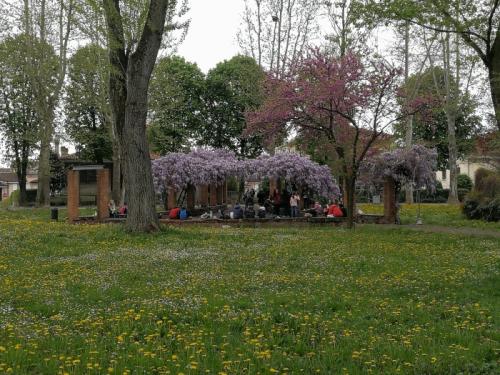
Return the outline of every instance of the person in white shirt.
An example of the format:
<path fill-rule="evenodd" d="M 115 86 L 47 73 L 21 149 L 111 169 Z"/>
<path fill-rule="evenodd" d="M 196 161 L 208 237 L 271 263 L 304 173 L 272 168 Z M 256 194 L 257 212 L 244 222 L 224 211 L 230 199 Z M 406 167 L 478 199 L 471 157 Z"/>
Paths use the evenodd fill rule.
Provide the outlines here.
<path fill-rule="evenodd" d="M 290 200 L 291 214 L 292 218 L 300 216 L 299 215 L 299 209 L 298 204 L 299 206 L 300 196 L 295 192 L 291 195 Z"/>

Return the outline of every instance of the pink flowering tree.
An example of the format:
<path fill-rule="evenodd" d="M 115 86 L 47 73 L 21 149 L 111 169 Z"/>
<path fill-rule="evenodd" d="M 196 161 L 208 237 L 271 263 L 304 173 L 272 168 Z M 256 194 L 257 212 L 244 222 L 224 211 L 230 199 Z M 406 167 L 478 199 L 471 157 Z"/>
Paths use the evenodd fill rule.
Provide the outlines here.
<path fill-rule="evenodd" d="M 353 226 L 354 196 L 356 179 L 362 162 L 380 137 L 396 122 L 419 110 L 419 102 L 401 113 L 397 100 L 400 75 L 398 70 L 381 61 L 363 64 L 359 58 L 352 53 L 340 58 L 333 58 L 316 50 L 308 57 L 299 62 L 287 77 L 269 77 L 265 86 L 267 98 L 258 110 L 247 114 L 248 125 L 247 132 L 260 134 L 266 139 L 293 133 L 304 139 L 313 139 L 327 142 L 339 164 L 339 175 L 342 179 L 348 212 L 349 226 Z"/>

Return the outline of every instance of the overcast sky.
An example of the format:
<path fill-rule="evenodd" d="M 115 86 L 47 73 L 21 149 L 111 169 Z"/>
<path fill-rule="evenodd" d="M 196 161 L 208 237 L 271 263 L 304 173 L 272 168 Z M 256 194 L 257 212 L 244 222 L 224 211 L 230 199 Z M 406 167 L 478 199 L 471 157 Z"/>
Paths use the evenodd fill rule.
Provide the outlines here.
<path fill-rule="evenodd" d="M 244 6 L 244 0 L 190 0 L 191 9 L 190 13 L 191 23 L 187 36 L 183 44 L 178 48 L 178 54 L 185 57 L 189 61 L 197 63 L 200 68 L 205 72 L 212 68 L 219 62 L 230 58 L 239 52 L 236 36 Z"/>

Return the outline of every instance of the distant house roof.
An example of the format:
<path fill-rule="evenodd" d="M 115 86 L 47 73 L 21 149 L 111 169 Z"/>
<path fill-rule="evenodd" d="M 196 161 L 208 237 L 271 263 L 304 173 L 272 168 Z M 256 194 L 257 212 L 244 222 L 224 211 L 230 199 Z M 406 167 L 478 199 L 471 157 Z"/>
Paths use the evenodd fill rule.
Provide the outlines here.
<path fill-rule="evenodd" d="M 0 182 L 3 182 L 4 184 L 11 183 L 18 183 L 18 179 L 17 175 L 12 169 L 8 168 L 0 168 Z M 37 173 L 37 172 L 33 170 L 28 170 L 27 173 L 27 180 L 31 183 L 32 183 L 36 182 L 36 180 L 32 179 L 36 177 Z M 33 178 L 29 178 L 32 176 Z"/>
<path fill-rule="evenodd" d="M 1 169 L 0 170 L 0 182 L 7 183 L 17 183 L 18 181 L 17 174 L 9 169 L 3 169 L 5 168 Z"/>
<path fill-rule="evenodd" d="M 78 158 L 77 154 L 73 153 L 74 154 L 67 154 L 59 156 L 59 159 L 62 160 L 73 160 L 78 159 Z"/>

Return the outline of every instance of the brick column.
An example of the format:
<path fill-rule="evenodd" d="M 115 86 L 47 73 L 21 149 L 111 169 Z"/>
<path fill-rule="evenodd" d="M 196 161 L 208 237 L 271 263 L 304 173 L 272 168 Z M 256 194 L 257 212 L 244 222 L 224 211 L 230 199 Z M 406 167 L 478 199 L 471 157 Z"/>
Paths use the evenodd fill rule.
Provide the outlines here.
<path fill-rule="evenodd" d="M 199 197 L 200 201 L 200 205 L 203 207 L 207 207 L 209 204 L 209 200 L 208 185 L 201 185 L 197 187 L 199 189 L 200 193 Z"/>
<path fill-rule="evenodd" d="M 193 210 L 195 207 L 195 187 L 191 185 L 187 187 L 186 194 L 186 205 L 188 210 Z"/>
<path fill-rule="evenodd" d="M 177 203 L 176 190 L 173 188 L 169 187 L 167 190 L 167 195 L 168 193 L 167 200 L 167 209 L 169 210 L 175 207 L 176 207 Z"/>
<path fill-rule="evenodd" d="M 269 187 L 270 195 L 274 195 L 273 194 L 278 185 L 278 181 L 277 178 L 269 178 Z"/>
<path fill-rule="evenodd" d="M 79 180 L 79 171 L 71 170 L 67 170 L 67 199 L 68 221 L 72 222 L 78 219 L 79 215 L 79 201 L 80 197 Z"/>
<path fill-rule="evenodd" d="M 108 207 L 110 191 L 110 182 L 109 169 L 102 169 L 96 171 L 97 179 L 97 216 L 98 220 L 109 218 L 109 212 Z"/>
<path fill-rule="evenodd" d="M 224 181 L 223 185 L 222 186 L 222 200 L 224 204 L 227 204 L 228 202 L 228 196 L 227 181 Z"/>
<path fill-rule="evenodd" d="M 394 224 L 396 221 L 396 194 L 395 183 L 392 178 L 387 178 L 384 182 L 384 222 L 391 224 Z"/>
<path fill-rule="evenodd" d="M 218 185 L 216 189 L 217 201 L 217 205 L 221 205 L 223 202 L 223 191 L 224 185 Z"/>
<path fill-rule="evenodd" d="M 216 184 L 210 184 L 209 201 L 209 205 L 212 206 L 212 207 L 217 205 L 217 188 Z"/>
<path fill-rule="evenodd" d="M 299 205 L 299 209 L 301 210 L 305 209 L 303 208 L 309 209 L 309 207 L 305 207 L 303 195 L 303 193 L 302 189 L 300 189 L 296 192 L 298 192 L 300 198 Z"/>

